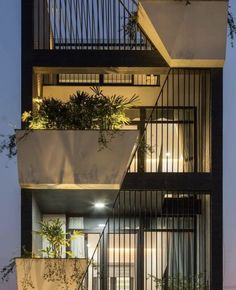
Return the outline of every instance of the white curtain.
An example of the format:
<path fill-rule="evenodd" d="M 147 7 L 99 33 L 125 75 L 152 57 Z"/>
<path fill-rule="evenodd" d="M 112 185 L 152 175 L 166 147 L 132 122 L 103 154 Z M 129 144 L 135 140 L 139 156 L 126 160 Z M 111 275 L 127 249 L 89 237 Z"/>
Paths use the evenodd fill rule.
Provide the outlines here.
<path fill-rule="evenodd" d="M 146 140 L 147 144 L 151 146 L 152 150 L 152 154 L 147 153 L 147 157 L 146 166 L 148 172 L 155 172 L 156 168 L 162 172 L 183 172 L 183 135 L 181 132 L 180 125 L 172 123 L 170 122 L 174 120 L 169 120 L 169 123 L 158 123 L 154 125 L 148 125 L 146 131 Z M 164 118 L 161 118 L 157 120 L 165 122 L 168 120 Z"/>
<path fill-rule="evenodd" d="M 185 276 L 193 276 L 194 272 L 194 256 L 193 237 L 193 233 L 191 232 L 183 232 L 179 233 L 175 232 L 172 232 L 168 234 L 168 249 L 169 255 L 167 273 L 168 276 L 175 277 L 179 274 Z"/>
<path fill-rule="evenodd" d="M 144 278 L 146 279 L 145 286 L 145 290 L 156 289 L 156 284 L 151 276 L 161 279 L 165 277 L 175 277 L 179 274 L 185 276 L 189 275 L 192 276 L 194 272 L 194 235 L 192 231 L 182 231 L 183 229 L 192 228 L 192 221 L 185 218 L 183 221 L 182 218 L 168 218 L 168 225 L 167 223 L 167 219 L 163 218 L 157 220 L 157 228 L 160 230 L 156 232 L 145 232 L 145 241 L 144 274 L 145 272 Z"/>

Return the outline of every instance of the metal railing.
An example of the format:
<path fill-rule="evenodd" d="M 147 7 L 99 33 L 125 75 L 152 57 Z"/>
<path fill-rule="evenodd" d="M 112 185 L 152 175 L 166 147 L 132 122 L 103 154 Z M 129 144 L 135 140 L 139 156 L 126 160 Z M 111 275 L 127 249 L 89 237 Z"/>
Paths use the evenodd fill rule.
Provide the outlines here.
<path fill-rule="evenodd" d="M 136 1 L 132 0 L 34 0 L 34 49 L 59 49 L 63 50 L 68 49 L 125 50 L 149 50 L 154 49 L 147 38 L 143 33 L 137 23 L 137 12 L 138 6 Z"/>
<path fill-rule="evenodd" d="M 82 282 L 79 289 L 94 290 L 131 290 L 140 289 L 145 290 L 164 289 L 174 289 L 209 290 L 210 284 L 210 195 L 206 193 L 159 191 L 135 191 L 120 191 L 112 210 L 112 214 L 107 221 Z"/>
<path fill-rule="evenodd" d="M 136 190 L 130 191 L 124 191 L 120 190 L 114 203 L 111 216 L 109 216 L 106 223 L 79 289 L 98 290 L 131 290 L 140 289 L 144 290 L 165 289 L 189 289 L 194 290 L 201 289 L 206 290 L 210 288 L 210 194 L 205 192 L 185 192 Z M 158 119 L 158 110 L 161 110 L 161 119 L 165 116 L 165 122 L 160 122 L 162 134 L 164 130 L 163 126 L 170 123 L 170 112 L 164 110 L 165 106 L 175 107 L 179 122 L 181 114 L 183 121 L 187 122 L 188 127 L 182 130 L 189 132 L 192 123 L 190 117 L 193 109 L 195 121 L 199 127 L 194 133 L 203 141 L 196 145 L 199 149 L 208 137 L 210 148 L 210 74 L 208 70 L 170 69 L 155 105 L 144 124 L 143 133 L 140 137 L 139 143 L 130 167 L 130 171 L 137 155 L 143 152 L 143 139 L 147 143 L 148 126 L 153 126 L 153 118 Z M 204 161 L 198 159 L 198 165 L 192 166 L 197 170 L 206 170 L 210 167 L 204 167 Z M 202 152 L 200 148 L 196 154 L 210 159 L 210 153 Z M 187 117 L 182 107 L 188 111 Z M 172 113 L 172 120 L 177 115 Z M 183 82 L 184 88 L 179 84 Z M 209 116 L 202 117 L 204 113 Z M 165 146 L 169 146 L 168 140 Z M 172 163 L 170 168 L 174 168 Z"/>
<path fill-rule="evenodd" d="M 140 108 L 139 120 L 133 123 L 140 131 L 140 142 L 139 147 L 134 157 L 130 167 L 130 172 L 211 172 L 211 75 L 209 70 L 205 69 L 171 69 L 165 81 L 158 98 L 154 106 L 149 108 Z"/>

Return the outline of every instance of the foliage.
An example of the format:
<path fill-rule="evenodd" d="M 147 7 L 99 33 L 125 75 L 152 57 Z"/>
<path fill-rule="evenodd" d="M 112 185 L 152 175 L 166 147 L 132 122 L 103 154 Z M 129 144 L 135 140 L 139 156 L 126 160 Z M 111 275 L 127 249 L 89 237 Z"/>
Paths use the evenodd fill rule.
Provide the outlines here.
<path fill-rule="evenodd" d="M 52 98 L 43 98 L 40 106 L 37 112 L 33 113 L 31 111 L 23 113 L 22 120 L 29 129 L 72 129 L 84 130 L 89 129 L 112 130 L 116 130 L 122 128 L 125 124 L 129 123 L 129 119 L 125 114 L 127 109 L 133 106 L 134 102 L 137 101 L 137 96 L 133 96 L 129 100 L 121 96 L 115 95 L 109 97 L 105 96 L 99 88 L 92 88 L 94 93 L 92 95 L 85 92 L 78 91 L 69 98 L 69 101 L 63 102 L 60 100 Z"/>
<path fill-rule="evenodd" d="M 62 258 L 62 251 L 63 247 L 70 247 L 71 243 L 71 242 L 75 237 L 76 236 L 81 235 L 81 232 L 75 231 L 74 230 L 72 234 L 70 233 L 65 233 L 63 230 L 63 225 L 60 219 L 54 219 L 52 220 L 39 222 L 41 227 L 40 230 L 35 232 L 47 240 L 49 244 L 46 248 L 47 249 L 42 249 L 41 248 L 40 253 L 44 255 L 45 254 L 47 258 Z M 66 253 L 71 257 L 72 255 L 71 251 L 67 251 Z"/>
<path fill-rule="evenodd" d="M 46 259 L 45 262 L 45 267 L 43 277 L 45 281 L 56 283 L 61 290 L 66 290 L 73 289 L 72 285 L 75 281 L 76 283 L 74 284 L 79 285 L 84 275 L 84 271 L 82 270 L 78 260 L 73 260 L 72 269 L 71 273 L 69 275 L 68 271 L 68 267 L 67 269 L 66 264 L 67 259 L 60 259 L 59 261 L 56 259 Z M 77 286 L 76 289 L 74 290 L 77 290 Z"/>
<path fill-rule="evenodd" d="M 24 249 L 23 250 L 22 258 L 39 258 L 46 255 L 46 258 L 50 258 L 45 260 L 45 267 L 43 277 L 46 281 L 51 282 L 56 282 L 60 285 L 60 289 L 70 289 L 70 287 L 75 281 L 78 285 L 84 274 L 79 263 L 77 259 L 74 259 L 72 265 L 72 272 L 68 276 L 66 264 L 66 259 L 62 259 L 62 250 L 64 246 L 66 248 L 71 246 L 71 241 L 77 236 L 83 234 L 78 231 L 74 231 L 71 233 L 65 233 L 63 230 L 63 225 L 60 219 L 52 219 L 52 220 L 40 222 L 40 230 L 36 232 L 39 235 L 47 240 L 49 244 L 45 249 L 39 249 L 40 256 L 34 253 L 30 253 Z M 24 279 L 21 281 L 23 289 L 27 290 L 35 288 L 32 281 L 30 274 L 30 262 L 23 259 L 24 267 L 25 271 L 24 275 Z M 8 282 L 10 274 L 15 271 L 15 257 L 9 261 L 9 264 L 2 268 L 0 272 L 2 282 Z M 72 257 L 72 251 L 66 251 L 68 257 Z"/>
<path fill-rule="evenodd" d="M 233 44 L 236 34 L 236 25 L 234 17 L 231 11 L 230 12 L 230 7 L 229 5 L 228 16 L 228 20 L 227 18 L 228 22 L 229 32 L 229 36 L 231 40 L 231 44 L 232 48 L 234 46 Z"/>
<path fill-rule="evenodd" d="M 138 15 L 137 11 L 134 11 L 130 13 L 129 16 L 125 17 L 126 22 L 124 26 L 123 24 L 123 30 L 124 32 L 128 37 L 130 41 L 135 41 L 136 37 L 137 29 Z"/>
<path fill-rule="evenodd" d="M 15 147 L 16 142 L 16 138 L 15 134 L 11 134 L 7 136 L 3 135 L 0 135 L 0 136 L 2 139 L 2 141 L 0 143 L 0 153 L 4 152 L 5 150 L 7 153 L 7 157 L 10 158 L 11 158 L 16 155 L 16 145 Z"/>
<path fill-rule="evenodd" d="M 180 274 L 175 276 L 170 276 L 162 278 L 157 278 L 157 277 L 153 275 L 149 275 L 149 276 L 156 285 L 156 289 L 177 290 L 208 290 L 209 288 L 209 284 L 206 280 L 203 274 L 199 274 L 194 276 L 184 276 Z"/>
<path fill-rule="evenodd" d="M 123 27 L 123 29 L 126 35 L 129 37 L 130 41 L 134 41 L 136 38 L 137 29 L 138 15 L 137 11 L 132 11 L 128 17 L 124 17 L 128 20 L 126 20 L 126 24 Z M 236 36 L 236 24 L 235 19 L 231 11 L 230 10 L 231 6 L 229 5 L 228 13 L 227 17 L 227 21 L 229 30 L 229 36 L 231 41 L 231 45 L 233 48 L 234 44 L 234 40 Z M 191 0 L 183 0 L 185 1 L 185 5 L 187 6 L 191 4 Z M 177 0 L 175 1 L 180 1 L 178 0 Z"/>
<path fill-rule="evenodd" d="M 15 273 L 15 260 L 13 257 L 11 260 L 10 258 L 9 264 L 3 267 L 0 271 L 1 277 L 1 281 L 3 282 L 7 282 L 9 281 L 9 277 L 14 271 Z"/>
<path fill-rule="evenodd" d="M 111 130 L 115 131 L 120 129 L 126 124 L 128 124 L 130 120 L 126 115 L 127 109 L 131 108 L 138 99 L 135 95 L 128 99 L 118 95 L 113 95 L 110 97 L 105 96 L 100 88 L 91 88 L 93 93 L 91 94 L 79 91 L 72 95 L 67 102 L 52 98 L 43 98 L 38 110 L 35 112 L 30 111 L 22 113 L 22 121 L 28 130 L 27 134 L 34 129 L 50 129 L 73 130 L 100 130 L 100 136 L 98 141 L 101 147 L 102 148 L 107 146 L 109 142 L 114 136 L 114 131 L 109 134 L 104 134 L 103 130 Z M 7 150 L 7 156 L 10 158 L 16 155 L 16 138 L 15 134 L 7 136 L 0 136 L 0 137 L 4 138 L 0 145 L 0 153 Z"/>

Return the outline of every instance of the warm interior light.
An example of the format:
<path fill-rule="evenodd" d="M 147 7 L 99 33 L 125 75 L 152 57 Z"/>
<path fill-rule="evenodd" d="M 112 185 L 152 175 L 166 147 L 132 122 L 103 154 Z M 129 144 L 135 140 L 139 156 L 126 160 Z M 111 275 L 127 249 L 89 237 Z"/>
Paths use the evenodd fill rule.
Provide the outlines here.
<path fill-rule="evenodd" d="M 105 204 L 100 202 L 96 202 L 98 203 L 95 203 L 95 206 L 94 204 L 95 208 L 99 208 L 100 209 L 105 207 Z"/>

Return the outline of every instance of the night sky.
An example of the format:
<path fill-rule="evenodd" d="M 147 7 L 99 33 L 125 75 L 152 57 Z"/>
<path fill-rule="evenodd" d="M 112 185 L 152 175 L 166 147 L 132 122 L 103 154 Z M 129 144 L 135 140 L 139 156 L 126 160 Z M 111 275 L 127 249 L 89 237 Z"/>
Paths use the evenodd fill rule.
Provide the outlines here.
<path fill-rule="evenodd" d="M 236 277 L 235 273 L 236 265 L 236 39 L 234 48 L 232 48 L 228 40 L 226 62 L 224 70 L 224 251 L 224 261 L 225 289 L 236 289 Z M 20 20 L 20 0 L 0 0 L 0 134 L 6 133 L 15 128 L 20 127 Z M 20 191 L 17 180 L 16 164 L 16 160 L 9 160 L 1 154 L 0 159 L 0 260 L 0 268 L 8 262 L 9 258 L 19 255 L 20 235 Z M 14 290 L 15 281 L 11 281 L 5 285 L 0 285 L 0 290 Z M 236 17 L 236 0 L 231 0 L 232 11 Z"/>

